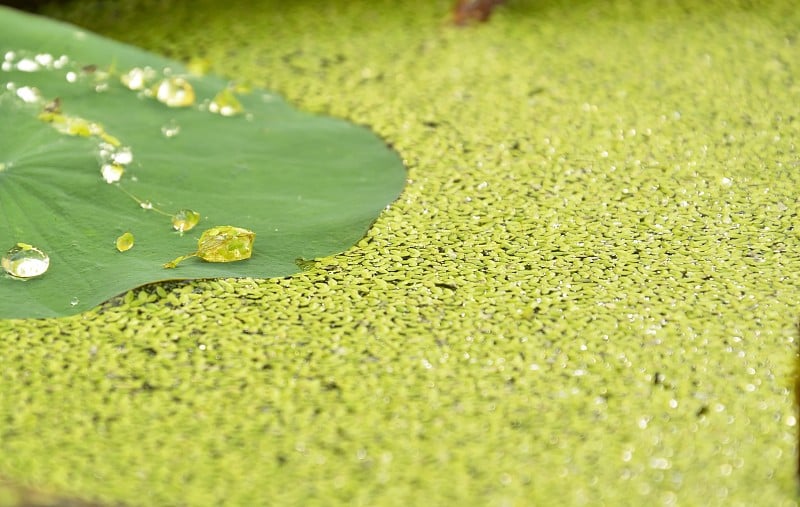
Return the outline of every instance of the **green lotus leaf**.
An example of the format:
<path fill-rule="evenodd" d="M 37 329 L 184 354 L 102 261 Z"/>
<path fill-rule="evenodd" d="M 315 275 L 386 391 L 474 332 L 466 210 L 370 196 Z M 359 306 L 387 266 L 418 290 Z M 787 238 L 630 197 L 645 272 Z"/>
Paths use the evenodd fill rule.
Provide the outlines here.
<path fill-rule="evenodd" d="M 301 271 L 296 259 L 312 259 L 339 253 L 359 240 L 383 208 L 399 195 L 406 173 L 398 156 L 368 129 L 337 119 L 316 116 L 293 109 L 277 95 L 264 90 L 249 90 L 216 76 L 193 76 L 183 64 L 50 20 L 0 7 L 0 255 L 16 247 L 15 255 L 29 254 L 26 244 L 48 256 L 49 268 L 40 277 L 0 276 L 0 318 L 49 317 L 79 313 L 133 287 L 162 280 L 225 277 L 279 277 Z M 203 230 L 226 226 L 240 228 L 256 234 L 251 256 L 235 262 L 210 262 L 197 255 L 169 270 L 163 264 L 196 251 Z M 126 248 L 116 248 L 121 237 Z"/>

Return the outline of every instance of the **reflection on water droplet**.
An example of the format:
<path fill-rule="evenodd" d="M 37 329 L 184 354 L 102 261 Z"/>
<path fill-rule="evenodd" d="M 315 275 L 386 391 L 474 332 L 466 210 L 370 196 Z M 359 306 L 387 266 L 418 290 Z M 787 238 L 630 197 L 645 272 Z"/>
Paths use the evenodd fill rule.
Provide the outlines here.
<path fill-rule="evenodd" d="M 101 167 L 101 173 L 104 180 L 109 184 L 118 182 L 122 177 L 124 173 L 124 167 L 118 164 L 103 164 Z"/>
<path fill-rule="evenodd" d="M 229 88 L 225 88 L 217 94 L 208 106 L 208 111 L 225 116 L 233 116 L 243 112 L 243 108 L 240 102 Z"/>
<path fill-rule="evenodd" d="M 120 81 L 131 90 L 137 91 L 142 90 L 147 86 L 148 82 L 152 81 L 155 76 L 155 72 L 152 68 L 148 67 L 143 68 L 135 67 L 120 77 Z"/>
<path fill-rule="evenodd" d="M 4 55 L 4 61 L 13 61 L 16 57 L 16 53 L 13 51 L 7 51 Z"/>
<path fill-rule="evenodd" d="M 126 232 L 120 236 L 116 240 L 116 247 L 119 252 L 124 252 L 131 249 L 134 245 L 134 237 L 131 232 Z"/>
<path fill-rule="evenodd" d="M 161 127 L 161 132 L 165 137 L 170 138 L 177 136 L 180 132 L 180 127 L 175 120 L 171 120 Z"/>
<path fill-rule="evenodd" d="M 141 208 L 149 210 L 153 209 L 153 203 L 148 200 L 144 200 L 146 201 L 141 201 L 139 204 Z"/>
<path fill-rule="evenodd" d="M 65 76 L 66 80 L 70 83 L 75 83 L 77 80 L 77 74 L 72 71 L 68 71 Z"/>
<path fill-rule="evenodd" d="M 155 94 L 157 99 L 169 107 L 184 107 L 191 106 L 195 101 L 195 94 L 192 85 L 184 79 L 179 77 L 171 77 L 162 80 L 155 89 Z"/>
<path fill-rule="evenodd" d="M 75 297 L 72 297 L 69 303 L 73 307 L 78 305 L 80 301 L 79 298 Z"/>
<path fill-rule="evenodd" d="M 185 232 L 194 228 L 199 222 L 201 217 L 198 212 L 188 209 L 182 209 L 175 214 L 172 218 L 172 224 L 174 229 L 180 232 Z"/>
<path fill-rule="evenodd" d="M 43 252 L 37 248 L 25 243 L 17 243 L 15 246 L 8 250 L 4 256 L 0 259 L 0 263 L 5 271 L 10 275 L 17 278 L 30 278 L 39 276 L 46 272 L 49 267 L 49 257 Z"/>

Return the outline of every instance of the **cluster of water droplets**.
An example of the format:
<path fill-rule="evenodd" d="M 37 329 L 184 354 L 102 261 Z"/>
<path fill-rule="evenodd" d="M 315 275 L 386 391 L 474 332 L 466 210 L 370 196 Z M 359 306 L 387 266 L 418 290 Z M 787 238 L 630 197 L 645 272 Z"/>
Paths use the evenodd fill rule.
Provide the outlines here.
<path fill-rule="evenodd" d="M 56 56 L 42 52 L 6 51 L 0 63 L 0 71 L 30 73 L 46 71 L 63 73 L 63 78 L 69 83 L 82 84 L 99 93 L 108 91 L 115 78 L 126 88 L 137 93 L 141 97 L 155 100 L 171 108 L 185 108 L 190 107 L 227 117 L 237 116 L 245 112 L 237 94 L 250 92 L 247 88 L 230 84 L 218 92 L 213 98 L 197 103 L 197 96 L 189 78 L 174 74 L 170 67 L 159 71 L 149 66 L 138 67 L 119 73 L 113 67 L 102 69 L 95 65 L 78 65 L 65 55 Z M 24 104 L 38 108 L 37 118 L 65 135 L 96 139 L 100 174 L 102 180 L 117 187 L 142 208 L 170 217 L 173 229 L 181 234 L 194 228 L 202 218 L 199 212 L 189 209 L 182 209 L 173 214 L 167 213 L 154 206 L 152 202 L 133 195 L 121 186 L 127 171 L 134 161 L 133 149 L 123 143 L 97 122 L 62 112 L 61 98 L 54 98 L 48 102 L 39 89 L 33 86 L 19 85 L 7 80 L 4 90 L 0 88 L 0 95 L 10 95 Z M 0 260 L 0 266 L 12 277 L 18 279 L 34 278 L 46 273 L 51 261 L 46 253 L 35 246 L 20 242 L 11 247 Z M 237 233 L 216 234 L 214 245 L 199 244 L 197 256 L 220 263 L 248 257 L 254 234 L 243 229 L 225 226 Z M 243 242 L 247 254 L 228 259 L 215 260 L 211 252 L 220 244 L 232 241 Z M 135 245 L 132 232 L 125 232 L 114 240 L 118 252 L 128 251 Z M 182 127 L 173 119 L 160 127 L 161 134 L 168 139 L 179 135 Z M 11 163 L 0 163 L 0 171 L 10 169 Z"/>

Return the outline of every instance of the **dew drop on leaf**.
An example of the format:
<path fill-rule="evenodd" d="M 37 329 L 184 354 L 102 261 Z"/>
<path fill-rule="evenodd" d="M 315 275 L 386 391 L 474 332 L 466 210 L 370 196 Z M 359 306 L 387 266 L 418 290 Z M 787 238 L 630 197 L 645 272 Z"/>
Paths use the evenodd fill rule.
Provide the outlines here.
<path fill-rule="evenodd" d="M 118 182 L 122 177 L 124 173 L 124 167 L 118 164 L 103 164 L 101 167 L 101 173 L 104 180 L 109 184 Z"/>
<path fill-rule="evenodd" d="M 161 80 L 155 88 L 155 93 L 156 99 L 169 107 L 184 107 L 191 106 L 195 101 L 195 94 L 192 85 L 184 79 L 179 77 L 171 77 Z"/>
<path fill-rule="evenodd" d="M 29 103 L 33 103 L 37 102 L 41 100 L 41 95 L 38 89 L 34 87 L 24 86 L 16 90 L 16 95 L 24 102 Z"/>
<path fill-rule="evenodd" d="M 135 91 L 144 90 L 148 84 L 155 76 L 155 72 L 152 68 L 148 67 L 143 68 L 135 67 L 120 77 L 120 81 L 128 88 Z"/>
<path fill-rule="evenodd" d="M 175 230 L 181 232 L 185 232 L 194 228 L 199 222 L 201 217 L 198 212 L 188 209 L 182 209 L 175 214 L 172 218 L 172 225 Z"/>
<path fill-rule="evenodd" d="M 49 267 L 49 256 L 39 249 L 31 245 L 24 243 L 18 243 L 7 251 L 5 255 L 0 260 L 0 264 L 7 273 L 12 276 L 18 278 L 30 278 L 39 276 L 45 273 Z"/>
<path fill-rule="evenodd" d="M 40 66 L 35 60 L 28 58 L 23 58 L 16 63 L 16 69 L 22 72 L 35 72 L 39 70 Z"/>
<path fill-rule="evenodd" d="M 170 120 L 168 123 L 164 124 L 161 128 L 161 132 L 165 137 L 170 138 L 174 137 L 178 135 L 180 131 L 180 127 L 178 123 L 174 120 Z"/>
<path fill-rule="evenodd" d="M 131 163 L 133 159 L 133 155 L 131 149 L 128 147 L 120 147 L 115 150 L 111 155 L 112 163 L 123 165 L 127 165 Z"/>
<path fill-rule="evenodd" d="M 198 242 L 198 248 L 196 252 L 179 257 L 163 265 L 164 268 L 174 268 L 185 259 L 196 256 L 208 262 L 222 263 L 239 261 L 251 258 L 255 236 L 255 232 L 246 229 L 232 226 L 217 226 L 203 232 Z"/>
<path fill-rule="evenodd" d="M 130 250 L 134 245 L 134 238 L 133 234 L 129 232 L 126 232 L 120 236 L 116 240 L 116 247 L 119 252 L 124 252 Z"/>
<path fill-rule="evenodd" d="M 153 209 L 153 205 L 151 201 L 147 200 L 139 202 L 140 207 L 144 209 L 149 210 Z"/>
<path fill-rule="evenodd" d="M 216 95 L 213 100 L 209 103 L 208 108 L 210 112 L 219 114 L 223 116 L 233 116 L 242 113 L 244 110 L 240 102 L 236 97 L 231 89 L 225 88 Z"/>
<path fill-rule="evenodd" d="M 79 298 L 75 297 L 74 297 L 72 298 L 71 298 L 69 303 L 71 307 L 72 306 L 77 306 L 80 302 Z"/>

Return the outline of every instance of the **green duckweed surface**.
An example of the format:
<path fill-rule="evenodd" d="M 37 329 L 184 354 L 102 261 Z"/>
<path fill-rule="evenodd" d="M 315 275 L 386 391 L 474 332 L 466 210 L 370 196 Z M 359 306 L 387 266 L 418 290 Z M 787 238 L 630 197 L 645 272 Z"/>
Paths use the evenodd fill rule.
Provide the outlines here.
<path fill-rule="evenodd" d="M 233 279 L 147 286 L 71 319 L 0 321 L 0 475 L 14 482 L 110 505 L 398 505 L 528 506 L 533 505 L 796 505 L 796 421 L 791 392 L 800 288 L 800 221 L 798 217 L 800 105 L 800 12 L 789 2 L 676 2 L 511 0 L 485 25 L 456 30 L 445 23 L 450 1 L 143 1 L 82 2 L 50 13 L 104 34 L 179 59 L 204 58 L 213 72 L 275 90 L 303 109 L 367 124 L 399 151 L 408 169 L 408 187 L 357 246 L 289 279 Z"/>

